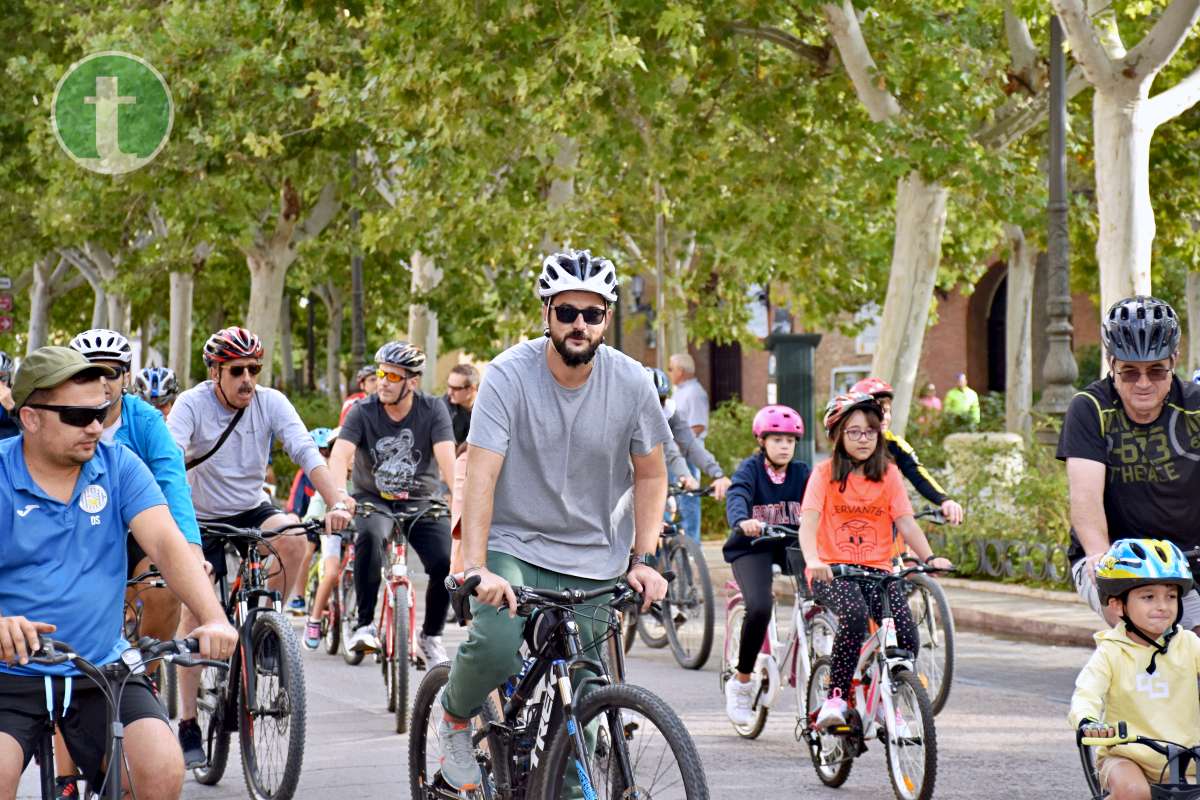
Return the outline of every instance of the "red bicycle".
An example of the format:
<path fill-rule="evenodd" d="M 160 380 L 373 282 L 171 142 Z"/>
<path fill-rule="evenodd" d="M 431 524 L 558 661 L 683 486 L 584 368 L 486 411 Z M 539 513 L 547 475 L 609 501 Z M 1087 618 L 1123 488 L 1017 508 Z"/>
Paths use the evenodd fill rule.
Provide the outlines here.
<path fill-rule="evenodd" d="M 360 510 L 363 515 L 378 513 L 390 519 L 393 524 L 386 543 L 383 564 L 383 598 L 378 604 L 376 627 L 382 648 L 374 654 L 381 666 L 389 712 L 395 713 L 395 729 L 397 733 L 406 733 L 408 729 L 408 697 L 409 667 L 424 670 L 426 665 L 416 645 L 416 620 L 415 593 L 408 573 L 406 539 L 408 530 L 420 520 L 445 518 L 449 513 L 447 505 L 439 497 L 410 497 L 405 501 L 415 504 L 411 510 L 389 511 L 367 503 L 359 503 L 356 513 Z"/>

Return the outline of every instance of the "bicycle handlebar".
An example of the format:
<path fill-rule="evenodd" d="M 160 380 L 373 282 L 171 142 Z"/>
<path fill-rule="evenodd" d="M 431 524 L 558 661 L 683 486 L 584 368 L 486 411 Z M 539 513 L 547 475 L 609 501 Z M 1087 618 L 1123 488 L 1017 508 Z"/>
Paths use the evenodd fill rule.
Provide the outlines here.
<path fill-rule="evenodd" d="M 640 596 L 623 579 L 612 586 L 591 590 L 568 589 L 558 590 L 524 586 L 511 586 L 517 601 L 517 616 L 527 616 L 538 607 L 553 605 L 577 605 L 605 596 L 612 596 L 609 606 L 616 608 L 633 603 Z M 455 575 L 447 575 L 445 585 L 450 594 L 452 608 L 460 627 L 472 618 L 467 598 L 473 596 L 481 580 L 479 574 L 473 574 L 461 583 Z M 669 583 L 676 576 L 671 570 L 661 574 Z"/>
<path fill-rule="evenodd" d="M 751 538 L 751 546 L 757 545 L 764 542 L 774 542 L 798 539 L 799 529 L 791 526 L 763 523 L 763 531 L 759 536 Z M 732 526 L 731 532 L 745 535 L 740 526 Z"/>
<path fill-rule="evenodd" d="M 227 670 L 230 666 L 227 662 L 196 657 L 200 649 L 199 641 L 194 638 L 166 640 L 157 640 L 150 637 L 143 637 L 126 652 L 135 651 L 139 654 L 132 662 L 123 655 L 120 661 L 97 668 L 81 656 L 67 643 L 44 636 L 39 636 L 39 648 L 29 656 L 29 662 L 47 665 L 57 665 L 69 662 L 86 665 L 99 671 L 119 663 L 132 673 L 150 661 L 161 659 L 184 667 L 211 666 Z"/>
<path fill-rule="evenodd" d="M 927 520 L 933 524 L 938 525 L 942 525 L 947 524 L 947 518 L 940 508 L 931 506 L 916 514 L 913 517 L 918 520 L 923 519 Z"/>
<path fill-rule="evenodd" d="M 203 535 L 213 538 L 230 540 L 237 539 L 264 541 L 269 537 L 307 535 L 318 532 L 324 532 L 324 520 L 313 519 L 306 522 L 289 524 L 276 529 L 242 528 L 218 522 L 200 522 L 199 526 Z"/>
<path fill-rule="evenodd" d="M 914 573 L 924 573 L 928 574 L 953 572 L 954 570 L 941 569 L 927 564 L 917 564 L 906 568 L 894 573 L 881 573 L 864 569 L 855 565 L 843 564 L 829 565 L 834 577 L 842 577 L 874 580 L 885 583 L 901 580 Z"/>
<path fill-rule="evenodd" d="M 669 486 L 668 493 L 669 497 L 683 496 L 702 497 L 712 495 L 712 486 L 691 490 L 685 489 L 673 484 Z"/>

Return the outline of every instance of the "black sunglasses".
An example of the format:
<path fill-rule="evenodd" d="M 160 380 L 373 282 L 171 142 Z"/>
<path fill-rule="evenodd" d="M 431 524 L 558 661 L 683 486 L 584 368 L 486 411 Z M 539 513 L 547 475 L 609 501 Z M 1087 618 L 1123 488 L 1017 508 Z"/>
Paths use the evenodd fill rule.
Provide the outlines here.
<path fill-rule="evenodd" d="M 105 419 L 111 406 L 111 402 L 106 402 L 99 406 L 77 406 L 31 403 L 27 407 L 57 412 L 61 421 L 70 426 L 81 428 L 86 428 L 94 422 L 102 423 Z"/>
<path fill-rule="evenodd" d="M 581 309 L 568 305 L 553 305 L 552 308 L 558 321 L 563 324 L 573 324 L 578 316 L 582 314 L 585 323 L 589 325 L 597 325 L 604 321 L 607 312 L 607 308 L 594 306 Z"/>
<path fill-rule="evenodd" d="M 246 371 L 252 376 L 257 376 L 263 368 L 261 364 L 253 364 L 251 365 L 239 365 L 228 367 L 228 371 L 230 375 L 236 378 L 240 378 Z"/>

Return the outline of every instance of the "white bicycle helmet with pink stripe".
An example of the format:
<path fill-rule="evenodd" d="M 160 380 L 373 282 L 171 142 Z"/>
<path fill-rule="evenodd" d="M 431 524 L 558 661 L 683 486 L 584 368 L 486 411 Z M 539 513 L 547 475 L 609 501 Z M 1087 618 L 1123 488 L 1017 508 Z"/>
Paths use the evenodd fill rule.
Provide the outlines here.
<path fill-rule="evenodd" d="M 804 427 L 802 419 L 797 411 L 785 405 L 775 404 L 765 406 L 758 411 L 753 419 L 752 428 L 753 434 L 757 439 L 769 434 L 782 434 L 800 437 L 804 436 Z"/>

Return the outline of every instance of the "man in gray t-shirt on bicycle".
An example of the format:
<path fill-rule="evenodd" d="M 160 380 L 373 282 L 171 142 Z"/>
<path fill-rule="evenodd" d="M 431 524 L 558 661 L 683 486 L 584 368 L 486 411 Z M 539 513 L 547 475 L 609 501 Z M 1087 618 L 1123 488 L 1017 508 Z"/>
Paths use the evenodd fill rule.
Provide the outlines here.
<path fill-rule="evenodd" d="M 486 695 L 522 667 L 518 651 L 525 621 L 501 610 L 517 607 L 511 584 L 590 590 L 614 583 L 621 575 L 650 602 L 662 599 L 668 586 L 654 565 L 668 483 L 661 446 L 671 438 L 654 390 L 639 363 L 602 343 L 617 295 L 617 278 L 611 261 L 570 250 L 546 257 L 538 284 L 547 339 L 523 342 L 502 353 L 489 366 L 473 410 L 469 435 L 462 535 L 465 578 L 477 573 L 480 579 L 473 605 L 475 620 L 468 639 L 458 650 L 443 697 L 445 714 L 438 731 L 443 752 L 442 775 L 455 788 L 478 787 L 481 777 L 472 746 L 469 719 L 479 713 Z M 576 619 L 588 647 L 605 626 L 580 616 Z"/>

